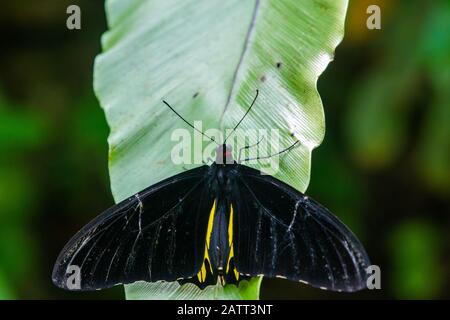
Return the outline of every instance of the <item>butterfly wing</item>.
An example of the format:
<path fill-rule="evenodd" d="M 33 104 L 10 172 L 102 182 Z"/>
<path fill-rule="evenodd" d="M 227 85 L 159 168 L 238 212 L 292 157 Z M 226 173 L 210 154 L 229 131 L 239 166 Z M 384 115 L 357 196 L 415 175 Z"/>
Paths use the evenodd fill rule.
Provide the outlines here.
<path fill-rule="evenodd" d="M 355 291 L 365 288 L 367 276 L 365 269 L 371 264 L 362 245 L 349 229 L 324 207 L 315 201 L 275 178 L 267 175 L 261 175 L 259 171 L 239 164 L 239 171 L 234 180 L 232 202 L 235 209 L 235 219 L 234 244 L 236 268 L 240 273 L 253 276 L 262 275 L 269 277 L 280 277 L 307 283 L 315 287 L 337 291 Z"/>
<path fill-rule="evenodd" d="M 63 249 L 55 264 L 52 277 L 54 284 L 64 289 L 79 290 L 93 290 L 106 288 L 119 284 L 126 284 L 141 280 L 151 282 L 161 280 L 174 281 L 181 278 L 190 278 L 198 272 L 203 261 L 204 249 L 204 242 L 208 220 L 208 214 L 211 208 L 214 196 L 208 186 L 208 179 L 205 178 L 208 167 L 202 166 L 167 179 L 132 196 L 107 210 L 92 221 L 76 234 Z M 80 278 L 80 288 L 68 288 L 68 281 L 71 274 L 72 266 L 78 267 Z"/>

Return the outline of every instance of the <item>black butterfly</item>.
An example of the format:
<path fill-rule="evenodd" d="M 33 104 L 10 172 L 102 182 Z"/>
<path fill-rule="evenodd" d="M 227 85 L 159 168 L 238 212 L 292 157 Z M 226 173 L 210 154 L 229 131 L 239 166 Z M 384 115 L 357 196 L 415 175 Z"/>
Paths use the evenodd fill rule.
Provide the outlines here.
<path fill-rule="evenodd" d="M 277 277 L 306 283 L 316 287 L 338 291 L 356 291 L 366 287 L 366 268 L 370 265 L 368 257 L 362 245 L 349 229 L 329 211 L 319 203 L 272 176 L 261 175 L 259 171 L 241 164 L 233 160 L 230 147 L 224 143 L 217 148 L 216 162 L 209 166 L 205 165 L 176 175 L 147 188 L 105 211 L 77 233 L 65 246 L 56 261 L 52 277 L 54 284 L 60 288 L 74 290 L 96 290 L 141 280 L 151 282 L 162 280 L 168 281 L 193 282 L 202 288 L 218 282 L 238 284 L 242 280 L 254 276 Z M 79 268 L 80 286 L 73 288 L 68 285 L 71 265 Z M 177 115 L 190 124 L 166 103 Z M 256 101 L 257 94 L 247 113 Z"/>

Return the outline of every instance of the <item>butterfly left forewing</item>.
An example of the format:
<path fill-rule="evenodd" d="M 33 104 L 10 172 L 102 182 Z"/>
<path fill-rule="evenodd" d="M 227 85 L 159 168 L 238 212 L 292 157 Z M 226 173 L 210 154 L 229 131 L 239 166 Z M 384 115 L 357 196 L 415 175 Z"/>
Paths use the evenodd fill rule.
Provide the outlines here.
<path fill-rule="evenodd" d="M 54 283 L 61 288 L 75 290 L 93 290 L 106 288 L 119 284 L 131 283 L 140 280 L 152 282 L 161 280 L 172 281 L 182 278 L 189 278 L 197 274 L 203 261 L 205 238 L 209 212 L 214 201 L 206 177 L 207 167 L 204 166 L 170 178 L 144 190 L 114 206 L 96 218 L 76 234 L 63 249 L 55 264 L 52 277 Z M 73 265 L 80 271 L 80 287 L 70 287 L 68 283 Z"/>

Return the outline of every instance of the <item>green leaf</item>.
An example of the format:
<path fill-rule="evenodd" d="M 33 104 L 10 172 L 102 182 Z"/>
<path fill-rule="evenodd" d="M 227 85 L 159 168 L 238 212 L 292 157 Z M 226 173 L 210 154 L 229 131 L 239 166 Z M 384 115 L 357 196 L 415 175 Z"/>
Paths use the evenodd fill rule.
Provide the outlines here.
<path fill-rule="evenodd" d="M 115 200 L 119 201 L 152 184 L 196 165 L 175 165 L 171 160 L 171 151 L 175 145 L 170 136 L 177 128 L 186 128 L 185 124 L 161 103 L 163 98 L 190 121 L 201 120 L 203 129 L 216 128 L 222 130 L 233 127 L 243 116 L 259 88 L 260 95 L 254 107 L 240 126 L 237 138 L 247 129 L 277 129 L 281 141 L 274 152 L 291 145 L 298 139 L 302 144 L 283 156 L 275 176 L 304 192 L 309 182 L 311 151 L 320 144 L 324 135 L 324 116 L 321 100 L 316 88 L 317 79 L 332 59 L 335 48 L 343 37 L 347 0 L 243 1 L 239 0 L 219 1 L 192 0 L 188 1 L 133 1 L 109 0 L 106 5 L 109 29 L 102 38 L 103 53 L 95 59 L 94 86 L 111 130 L 109 138 L 109 159 L 111 186 Z M 162 284 L 146 284 L 148 295 L 133 286 L 127 286 L 128 297 L 179 297 L 166 292 L 163 296 L 157 296 Z M 226 287 L 223 295 L 211 294 L 211 290 L 205 290 L 201 296 L 191 295 L 196 298 L 209 298 L 226 297 Z M 252 281 L 251 286 L 256 286 L 251 295 L 241 294 L 241 298 L 258 298 L 259 281 Z M 173 283 L 161 289 L 179 291 Z"/>
<path fill-rule="evenodd" d="M 232 285 L 221 286 L 220 284 L 209 286 L 202 290 L 193 284 L 186 284 L 181 286 L 176 282 L 159 282 L 155 283 L 139 282 L 132 285 L 125 286 L 126 296 L 128 300 L 177 299 L 191 300 L 196 299 L 206 299 L 235 300 L 244 299 L 249 300 L 258 298 L 259 294 L 259 290 L 262 278 L 261 277 L 251 278 L 249 282 L 245 280 L 240 282 L 239 287 Z"/>

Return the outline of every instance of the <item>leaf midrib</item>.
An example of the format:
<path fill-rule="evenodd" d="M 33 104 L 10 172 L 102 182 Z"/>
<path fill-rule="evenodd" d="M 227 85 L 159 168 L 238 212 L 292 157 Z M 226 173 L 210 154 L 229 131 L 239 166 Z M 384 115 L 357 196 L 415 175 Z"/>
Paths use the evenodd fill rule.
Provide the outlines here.
<path fill-rule="evenodd" d="M 249 25 L 244 42 L 244 43 L 240 57 L 233 74 L 231 86 L 229 91 L 225 105 L 223 109 L 222 114 L 220 119 L 220 123 L 222 123 L 224 115 L 231 101 L 232 96 L 235 91 L 236 84 L 238 75 L 246 53 L 248 51 L 248 47 L 258 13 L 260 5 L 260 0 L 256 0 L 252 15 L 252 18 Z"/>

